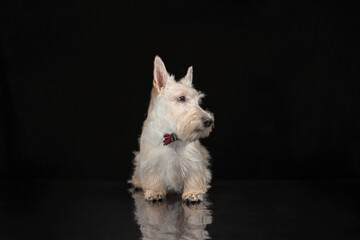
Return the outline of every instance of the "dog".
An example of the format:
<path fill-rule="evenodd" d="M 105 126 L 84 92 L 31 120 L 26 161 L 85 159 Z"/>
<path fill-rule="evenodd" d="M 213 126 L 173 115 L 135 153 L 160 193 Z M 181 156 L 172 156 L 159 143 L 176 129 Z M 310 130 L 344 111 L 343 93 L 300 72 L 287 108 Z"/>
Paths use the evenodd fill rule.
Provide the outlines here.
<path fill-rule="evenodd" d="M 149 201 L 160 201 L 166 198 L 166 192 L 171 191 L 182 193 L 182 200 L 189 202 L 198 202 L 202 200 L 209 187 L 211 177 L 211 173 L 209 169 L 209 160 L 210 156 L 205 147 L 201 145 L 199 139 L 208 137 L 214 126 L 214 114 L 201 108 L 201 101 L 205 95 L 193 88 L 193 69 L 189 66 L 186 76 L 177 82 L 174 77 L 168 73 L 163 62 L 160 57 L 156 56 L 154 61 L 153 86 L 151 93 L 151 98 L 146 119 L 144 122 L 141 135 L 139 141 L 140 148 L 139 152 L 135 152 L 133 177 L 130 181 L 136 189 L 143 189 L 145 199 Z"/>

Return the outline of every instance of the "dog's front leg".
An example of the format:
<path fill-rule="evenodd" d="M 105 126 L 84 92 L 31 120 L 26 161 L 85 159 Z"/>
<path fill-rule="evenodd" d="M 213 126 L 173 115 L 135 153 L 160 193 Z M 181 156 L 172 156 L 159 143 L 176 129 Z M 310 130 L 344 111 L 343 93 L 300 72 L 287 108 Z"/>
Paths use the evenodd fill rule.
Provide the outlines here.
<path fill-rule="evenodd" d="M 165 198 L 166 194 L 166 189 L 165 191 L 164 183 L 160 180 L 159 175 L 153 172 L 151 173 L 147 173 L 142 175 L 141 180 L 141 184 L 143 188 L 144 192 L 145 199 L 149 201 L 160 201 Z"/>
<path fill-rule="evenodd" d="M 187 175 L 184 182 L 184 191 L 182 195 L 182 197 L 183 201 L 194 202 L 198 202 L 203 200 L 203 197 L 209 187 L 205 177 L 201 174 L 198 173 L 200 172 L 191 172 L 187 174 Z"/>

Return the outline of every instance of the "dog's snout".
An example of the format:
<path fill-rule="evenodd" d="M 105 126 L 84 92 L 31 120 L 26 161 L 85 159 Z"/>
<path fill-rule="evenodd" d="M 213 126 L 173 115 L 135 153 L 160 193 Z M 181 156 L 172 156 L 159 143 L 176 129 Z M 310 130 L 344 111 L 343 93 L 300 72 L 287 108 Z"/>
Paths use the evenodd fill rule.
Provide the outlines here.
<path fill-rule="evenodd" d="M 204 126 L 206 127 L 210 127 L 212 125 L 213 121 L 212 119 L 208 118 L 204 119 L 203 120 Z"/>

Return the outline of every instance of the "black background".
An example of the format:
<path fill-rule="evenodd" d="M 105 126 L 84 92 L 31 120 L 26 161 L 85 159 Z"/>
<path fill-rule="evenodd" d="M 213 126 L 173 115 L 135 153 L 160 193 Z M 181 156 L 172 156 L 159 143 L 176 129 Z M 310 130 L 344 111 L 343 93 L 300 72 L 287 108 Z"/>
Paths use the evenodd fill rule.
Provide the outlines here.
<path fill-rule="evenodd" d="M 148 105 L 152 83 L 153 60 L 156 54 L 162 57 L 169 72 L 179 78 L 184 76 L 188 67 L 194 65 L 194 86 L 208 94 L 204 104 L 215 113 L 215 129 L 208 139 L 203 141 L 213 156 L 212 169 L 215 179 L 246 178 L 331 178 L 360 176 L 360 47 L 359 6 L 341 1 L 205 1 L 166 1 L 160 2 L 112 1 L 52 1 L 9 1 L 1 3 L 0 102 L 0 174 L 5 177 L 127 179 L 131 176 L 133 152 L 139 148 L 137 142 Z"/>

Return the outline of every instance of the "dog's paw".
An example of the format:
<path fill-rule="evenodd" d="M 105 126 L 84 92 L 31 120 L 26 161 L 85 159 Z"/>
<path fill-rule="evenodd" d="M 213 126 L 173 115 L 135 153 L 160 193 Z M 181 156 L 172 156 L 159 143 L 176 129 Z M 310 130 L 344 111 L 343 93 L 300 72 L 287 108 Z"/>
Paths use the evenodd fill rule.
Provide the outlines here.
<path fill-rule="evenodd" d="M 144 194 L 145 196 L 145 200 L 150 201 L 162 201 L 165 197 L 165 193 L 163 191 L 151 190 L 146 190 Z"/>
<path fill-rule="evenodd" d="M 182 198 L 184 202 L 193 203 L 198 203 L 202 201 L 203 199 L 203 195 L 202 193 L 194 192 L 187 192 L 189 193 L 184 193 L 182 196 Z"/>

